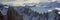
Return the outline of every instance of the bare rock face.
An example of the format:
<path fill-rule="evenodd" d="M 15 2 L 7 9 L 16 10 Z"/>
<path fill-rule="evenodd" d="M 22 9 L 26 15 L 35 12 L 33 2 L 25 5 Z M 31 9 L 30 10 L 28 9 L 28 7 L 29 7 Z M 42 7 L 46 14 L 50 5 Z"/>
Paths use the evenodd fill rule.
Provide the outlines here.
<path fill-rule="evenodd" d="M 18 13 L 13 9 L 15 8 L 9 7 L 7 13 L 8 16 L 8 20 L 23 20 L 23 16 L 19 16 Z"/>

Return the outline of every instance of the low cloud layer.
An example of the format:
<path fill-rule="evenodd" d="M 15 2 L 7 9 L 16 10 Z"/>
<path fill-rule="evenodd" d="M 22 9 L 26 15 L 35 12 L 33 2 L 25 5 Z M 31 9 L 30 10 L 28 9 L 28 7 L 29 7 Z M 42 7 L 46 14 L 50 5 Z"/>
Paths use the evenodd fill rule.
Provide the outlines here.
<path fill-rule="evenodd" d="M 23 5 L 25 3 L 37 3 L 44 2 L 48 2 L 48 0 L 0 0 L 0 2 L 2 2 L 4 4 L 10 4 L 19 5 Z"/>
<path fill-rule="evenodd" d="M 5 2 L 10 2 L 15 3 L 13 2 L 17 3 L 15 2 L 20 3 L 39 3 L 41 1 L 39 0 L 2 0 L 0 1 L 7 3 Z"/>

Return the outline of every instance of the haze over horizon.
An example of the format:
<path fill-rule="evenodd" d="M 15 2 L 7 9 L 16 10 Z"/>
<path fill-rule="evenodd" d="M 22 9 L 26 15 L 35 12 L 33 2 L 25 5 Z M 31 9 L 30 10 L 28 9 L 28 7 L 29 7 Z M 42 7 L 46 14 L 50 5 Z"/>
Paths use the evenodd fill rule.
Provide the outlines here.
<path fill-rule="evenodd" d="M 0 2 L 4 4 L 8 4 L 13 5 L 11 4 L 16 5 L 23 5 L 25 3 L 36 3 L 37 4 L 41 2 L 48 2 L 48 0 L 0 0 Z M 60 0 L 57 0 L 59 3 Z M 56 0 L 54 0 L 52 0 L 54 1 Z"/>

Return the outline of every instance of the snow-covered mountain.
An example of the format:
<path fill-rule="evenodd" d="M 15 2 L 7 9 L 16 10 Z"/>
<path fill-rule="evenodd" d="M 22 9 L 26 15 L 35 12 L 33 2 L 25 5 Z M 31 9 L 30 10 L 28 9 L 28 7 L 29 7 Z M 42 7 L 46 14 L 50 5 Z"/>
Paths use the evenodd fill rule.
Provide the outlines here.
<path fill-rule="evenodd" d="M 43 7 L 46 6 L 48 8 L 53 8 L 51 7 L 55 8 L 53 7 L 60 7 L 59 4 L 60 6 L 60 3 L 56 2 L 47 2 L 43 3 L 43 2 L 39 4 Z"/>
<path fill-rule="evenodd" d="M 14 7 L 14 9 L 18 12 L 19 15 L 23 15 L 23 18 L 24 20 L 58 20 L 58 15 L 56 14 L 57 12 L 56 10 L 53 10 L 57 6 L 59 7 L 58 4 L 60 5 L 60 3 L 57 3 L 57 2 L 51 2 L 51 3 L 42 3 L 41 5 L 39 4 L 40 7 L 37 7 L 36 5 L 33 5 L 33 6 L 25 6 L 23 7 L 23 6 L 17 6 L 15 7 L 15 6 L 9 6 L 9 7 Z M 2 12 L 5 15 L 5 14 L 8 14 L 6 13 L 7 10 L 4 8 Z M 48 10 L 50 10 L 50 9 L 54 11 L 51 12 L 47 12 Z M 47 7 L 43 7 L 43 6 L 47 6 Z M 50 6 L 52 6 L 51 8 Z M 54 4 L 56 4 L 54 5 Z M 55 6 L 55 5 L 57 5 Z M 32 7 L 30 8 L 30 7 Z M 41 12 L 43 12 L 41 13 Z M 52 5 L 53 5 L 53 6 Z M 57 17 L 56 16 L 57 16 Z M 56 19 L 57 18 L 57 19 Z"/>

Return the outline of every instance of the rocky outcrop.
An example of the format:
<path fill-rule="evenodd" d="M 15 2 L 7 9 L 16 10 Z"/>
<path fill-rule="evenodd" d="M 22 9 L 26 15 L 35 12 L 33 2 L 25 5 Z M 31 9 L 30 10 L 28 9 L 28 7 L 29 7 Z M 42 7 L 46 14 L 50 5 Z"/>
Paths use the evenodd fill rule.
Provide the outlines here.
<path fill-rule="evenodd" d="M 23 20 L 23 16 L 20 15 L 19 17 L 18 13 L 13 9 L 15 8 L 9 7 L 7 12 L 8 18 L 8 20 Z"/>
<path fill-rule="evenodd" d="M 0 11 L 0 20 L 2 20 L 2 13 Z"/>

